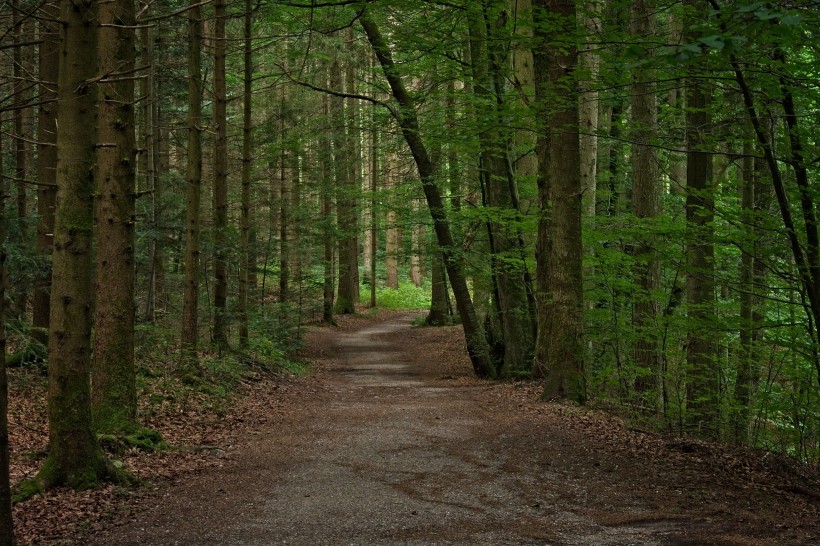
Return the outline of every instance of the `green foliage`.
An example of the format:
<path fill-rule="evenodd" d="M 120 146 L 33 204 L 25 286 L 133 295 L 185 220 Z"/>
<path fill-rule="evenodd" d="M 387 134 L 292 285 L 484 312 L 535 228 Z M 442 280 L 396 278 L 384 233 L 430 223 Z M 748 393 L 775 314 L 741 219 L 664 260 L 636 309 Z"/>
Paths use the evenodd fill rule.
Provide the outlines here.
<path fill-rule="evenodd" d="M 430 305 L 430 288 L 424 283 L 419 287 L 410 282 L 400 282 L 398 290 L 384 287 L 377 288 L 376 299 L 378 307 L 383 309 L 398 310 L 414 310 L 429 309 Z M 365 304 L 369 302 L 369 286 L 365 285 L 361 289 L 362 298 L 361 303 Z"/>

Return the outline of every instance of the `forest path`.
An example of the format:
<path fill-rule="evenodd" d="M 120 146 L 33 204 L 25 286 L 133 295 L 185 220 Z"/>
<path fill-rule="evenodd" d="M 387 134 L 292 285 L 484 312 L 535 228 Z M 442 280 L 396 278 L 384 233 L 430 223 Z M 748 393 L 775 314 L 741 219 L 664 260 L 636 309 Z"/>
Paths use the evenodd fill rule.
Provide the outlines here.
<path fill-rule="evenodd" d="M 472 379 L 456 329 L 410 328 L 411 315 L 391 315 L 381 319 L 358 319 L 346 331 L 323 328 L 309 334 L 307 353 L 316 363 L 319 388 L 292 398 L 293 410 L 229 454 L 223 467 L 210 469 L 168 489 L 128 523 L 98 537 L 105 544 L 263 545 L 284 544 L 545 544 L 568 545 L 735 544 L 800 543 L 808 536 L 771 528 L 754 507 L 776 500 L 772 495 L 725 495 L 725 486 L 708 471 L 698 475 L 698 464 L 670 468 L 669 462 L 643 459 L 633 449 L 609 451 L 610 436 L 625 432 L 618 426 L 569 407 L 532 402 L 529 387 L 488 383 Z M 780 513 L 771 513 L 772 521 L 780 521 Z"/>

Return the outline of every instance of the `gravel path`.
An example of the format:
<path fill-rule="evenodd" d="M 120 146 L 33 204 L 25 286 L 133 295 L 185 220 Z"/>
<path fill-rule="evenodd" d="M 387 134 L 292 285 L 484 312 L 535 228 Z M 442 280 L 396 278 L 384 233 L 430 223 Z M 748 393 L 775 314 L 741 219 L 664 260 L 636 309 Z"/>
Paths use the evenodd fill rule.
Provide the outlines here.
<path fill-rule="evenodd" d="M 461 348 L 448 346 L 446 339 L 411 328 L 409 315 L 392 316 L 384 322 L 365 322 L 361 329 L 324 335 L 321 346 L 312 349 L 321 369 L 318 390 L 294 401 L 294 411 L 235 450 L 224 453 L 225 464 L 165 490 L 126 524 L 99 537 L 100 544 L 214 545 L 425 544 L 549 544 L 572 545 L 732 544 L 785 543 L 742 534 L 743 519 L 711 519 L 702 502 L 692 501 L 698 510 L 688 513 L 686 499 L 668 499 L 686 494 L 681 484 L 658 485 L 646 468 L 593 449 L 549 418 L 517 417 L 514 402 L 501 402 L 491 384 L 470 378 L 468 371 L 452 368 L 450 354 L 460 354 Z M 638 493 L 625 495 L 623 484 L 636 482 Z"/>

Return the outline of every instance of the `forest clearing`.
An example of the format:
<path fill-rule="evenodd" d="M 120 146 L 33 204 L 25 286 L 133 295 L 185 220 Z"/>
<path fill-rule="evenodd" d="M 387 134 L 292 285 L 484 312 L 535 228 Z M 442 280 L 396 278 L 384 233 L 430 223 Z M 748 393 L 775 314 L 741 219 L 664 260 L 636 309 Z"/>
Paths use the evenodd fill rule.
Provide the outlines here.
<path fill-rule="evenodd" d="M 457 327 L 419 328 L 410 325 L 413 314 L 392 312 L 340 320 L 340 327 L 314 327 L 307 334 L 305 353 L 313 364 L 308 378 L 269 378 L 248 386 L 247 395 L 218 420 L 192 406 L 179 415 L 159 415 L 147 421 L 184 449 L 173 452 L 125 456 L 125 462 L 151 484 L 141 491 L 107 489 L 80 495 L 62 489 L 16 506 L 23 544 L 202 544 L 402 544 L 707 545 L 810 544 L 820 539 L 820 478 L 789 458 L 629 429 L 622 420 L 599 411 L 539 401 L 537 382 L 493 383 L 475 379 L 463 350 L 463 336 Z M 175 431 L 181 418 L 189 423 L 185 431 Z"/>
<path fill-rule="evenodd" d="M 263 543 L 267 535 L 310 541 L 302 516 L 349 508 L 342 499 L 353 499 L 376 520 L 350 519 L 358 541 L 451 542 L 753 543 L 814 541 L 820 458 L 820 132 L 820 2 L 807 0 L 8 0 L 0 2 L 0 546 L 51 540 L 65 532 L 84 542 L 117 520 L 124 541 L 140 531 L 123 523 L 151 503 L 188 503 L 199 477 L 209 503 L 235 515 L 236 528 L 209 517 L 194 529 L 168 519 L 163 532 Z M 320 488 L 319 475 L 336 481 L 327 499 L 314 491 L 297 503 L 299 483 Z M 290 501 L 265 518 L 265 489 Z M 447 362 L 429 361 L 425 350 L 447 338 Z M 333 528 L 316 527 L 315 540 L 337 541 L 346 516 Z M 215 484 L 230 470 L 254 494 Z M 241 463 L 279 468 L 256 481 Z M 388 314 L 413 313 L 415 329 Z M 370 452 L 381 454 L 384 465 L 367 466 Z M 311 452 L 309 435 L 329 449 Z M 391 453 L 384 442 L 408 447 Z"/>

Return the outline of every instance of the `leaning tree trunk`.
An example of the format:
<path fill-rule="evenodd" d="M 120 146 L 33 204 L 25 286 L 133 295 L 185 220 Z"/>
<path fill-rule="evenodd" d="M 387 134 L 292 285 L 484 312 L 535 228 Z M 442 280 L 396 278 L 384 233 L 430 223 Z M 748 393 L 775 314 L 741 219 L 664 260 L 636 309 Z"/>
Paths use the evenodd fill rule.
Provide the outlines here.
<path fill-rule="evenodd" d="M 49 453 L 35 479 L 40 487 L 65 485 L 78 489 L 92 487 L 102 478 L 113 476 L 112 469 L 102 454 L 92 428 L 89 379 L 91 355 L 92 297 L 92 271 L 93 195 L 93 173 L 97 143 L 96 124 L 96 86 L 92 82 L 97 75 L 97 49 L 98 1 L 63 0 L 61 7 L 63 30 L 57 95 L 61 100 L 58 122 L 57 148 L 59 152 L 57 165 L 58 203 L 55 220 L 49 347 L 48 387 Z"/>
<path fill-rule="evenodd" d="M 477 317 L 470 295 L 459 254 L 453 239 L 444 204 L 435 179 L 435 169 L 420 134 L 415 102 L 407 91 L 401 78 L 397 72 L 389 47 L 369 13 L 365 8 L 359 21 L 363 28 L 382 68 L 393 95 L 400 108 L 394 112 L 403 135 L 410 149 L 419 172 L 424 193 L 433 222 L 436 235 L 444 260 L 461 319 L 468 351 L 475 373 L 481 377 L 496 378 L 496 371 L 490 356 L 489 346 Z"/>
<path fill-rule="evenodd" d="M 186 210 L 185 231 L 185 274 L 183 294 L 183 310 L 181 336 L 182 374 L 199 373 L 198 354 L 198 312 L 200 249 L 200 220 L 202 157 L 201 137 L 202 127 L 202 90 L 201 57 L 202 35 L 201 6 L 199 0 L 189 0 L 189 23 L 188 63 L 187 170 Z"/>
<path fill-rule="evenodd" d="M 117 0 L 101 4 L 100 11 L 99 56 L 100 70 L 114 81 L 100 83 L 99 108 L 99 141 L 103 144 L 97 151 L 96 272 L 92 408 L 95 428 L 100 433 L 126 433 L 136 426 L 137 401 L 134 350 L 135 304 L 134 298 L 135 272 L 134 264 L 135 178 L 136 144 L 134 129 L 134 80 L 129 77 L 118 77 L 118 73 L 129 74 L 135 65 L 134 5 L 132 0 Z"/>

